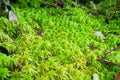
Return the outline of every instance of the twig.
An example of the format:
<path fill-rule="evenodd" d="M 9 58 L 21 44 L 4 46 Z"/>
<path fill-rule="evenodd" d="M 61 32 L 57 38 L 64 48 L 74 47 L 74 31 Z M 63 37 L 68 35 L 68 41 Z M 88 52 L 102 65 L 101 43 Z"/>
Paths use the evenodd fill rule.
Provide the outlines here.
<path fill-rule="evenodd" d="M 111 65 L 120 66 L 120 64 L 113 62 L 110 61 L 106 59 L 102 58 L 97 58 L 97 60 L 108 64 Z"/>

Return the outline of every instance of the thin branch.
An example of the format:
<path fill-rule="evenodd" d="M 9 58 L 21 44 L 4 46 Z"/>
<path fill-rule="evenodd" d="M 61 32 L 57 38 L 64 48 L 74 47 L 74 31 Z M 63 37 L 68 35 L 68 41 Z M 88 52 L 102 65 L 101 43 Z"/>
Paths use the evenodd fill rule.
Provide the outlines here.
<path fill-rule="evenodd" d="M 102 58 L 97 58 L 97 60 L 105 63 L 111 65 L 120 66 L 120 64 L 113 62 L 110 61 L 106 59 Z"/>

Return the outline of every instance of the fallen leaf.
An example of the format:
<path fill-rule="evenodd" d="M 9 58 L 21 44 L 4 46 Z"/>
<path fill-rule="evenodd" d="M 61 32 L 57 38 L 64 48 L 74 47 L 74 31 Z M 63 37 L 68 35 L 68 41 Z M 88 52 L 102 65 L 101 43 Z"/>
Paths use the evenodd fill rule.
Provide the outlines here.
<path fill-rule="evenodd" d="M 37 35 L 42 36 L 42 30 L 37 30 Z"/>
<path fill-rule="evenodd" d="M 106 39 L 105 35 L 101 32 L 99 31 L 94 31 L 93 34 L 97 34 L 95 35 L 102 37 L 104 39 Z"/>
<path fill-rule="evenodd" d="M 93 80 L 99 80 L 99 75 L 96 73 L 94 73 L 93 76 Z"/>
<path fill-rule="evenodd" d="M 8 19 L 16 24 L 17 24 L 18 20 L 16 15 L 11 9 L 9 12 Z"/>

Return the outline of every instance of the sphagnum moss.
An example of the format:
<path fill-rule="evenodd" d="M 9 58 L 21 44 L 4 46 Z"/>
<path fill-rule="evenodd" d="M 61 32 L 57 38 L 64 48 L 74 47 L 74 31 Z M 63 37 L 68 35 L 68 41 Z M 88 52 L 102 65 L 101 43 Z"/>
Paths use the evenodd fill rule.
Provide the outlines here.
<path fill-rule="evenodd" d="M 14 24 L 6 19 L 2 17 L 0 20 L 1 25 L 0 29 L 1 33 L 0 38 L 0 45 L 4 45 L 4 43 L 8 43 L 7 48 L 9 48 L 13 55 L 14 56 L 10 56 L 0 55 L 0 64 L 2 65 L 0 68 L 6 70 L 6 72 L 0 71 L 0 77 L 7 80 L 19 79 L 22 80 L 26 79 L 33 80 L 87 80 L 91 80 L 92 74 L 97 72 L 98 76 L 99 74 L 100 80 L 112 80 L 115 74 L 120 68 L 112 65 L 111 66 L 100 62 L 96 60 L 99 57 L 105 57 L 104 52 L 111 48 L 116 46 L 116 44 L 118 44 L 119 37 L 115 36 L 112 34 L 106 34 L 108 35 L 106 39 L 108 40 L 104 41 L 98 36 L 92 34 L 93 31 L 100 31 L 107 32 L 107 30 L 115 29 L 118 29 L 118 25 L 117 25 L 113 23 L 108 26 L 107 28 L 105 23 L 104 25 L 102 19 L 97 19 L 92 17 L 88 17 L 88 16 L 84 10 L 76 8 L 71 8 L 71 9 L 67 11 L 63 11 L 59 9 L 47 8 L 48 9 L 42 8 L 37 8 L 37 3 L 35 7 L 38 9 L 33 8 L 31 4 L 31 7 L 27 7 L 27 4 L 25 4 L 26 8 L 25 9 L 21 8 L 17 9 L 22 5 L 14 5 L 13 8 L 17 14 L 19 20 L 18 24 Z M 119 59 L 118 61 L 119 55 L 119 50 L 118 50 L 114 52 L 111 52 L 106 58 L 112 61 L 120 63 Z M 36 31 L 36 28 L 42 30 L 42 36 L 37 35 Z M 92 49 L 88 46 L 92 44 L 97 48 Z M 11 51 L 12 48 L 8 45 L 14 46 L 15 50 Z M 66 14 L 74 14 L 70 16 Z M 15 38 L 14 35 L 18 35 Z M 16 34 L 17 33 L 20 29 L 20 32 Z M 105 26 L 105 30 L 103 30 Z"/>

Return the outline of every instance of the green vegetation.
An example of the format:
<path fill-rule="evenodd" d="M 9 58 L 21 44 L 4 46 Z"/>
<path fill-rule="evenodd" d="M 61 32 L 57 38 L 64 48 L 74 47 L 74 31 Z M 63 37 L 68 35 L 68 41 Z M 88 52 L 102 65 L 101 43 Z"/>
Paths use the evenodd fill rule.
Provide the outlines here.
<path fill-rule="evenodd" d="M 104 18 L 106 17 L 101 16 L 101 14 L 98 15 L 98 18 L 94 16 L 89 16 L 87 13 L 88 9 L 83 10 L 83 9 L 76 7 L 71 7 L 67 10 L 63 10 L 58 8 L 40 8 L 37 2 L 31 1 L 31 3 L 33 2 L 36 4 L 34 8 L 34 5 L 30 7 L 27 6 L 27 1 L 25 4 L 24 0 L 21 0 L 21 2 L 17 4 L 12 4 L 12 8 L 17 15 L 19 20 L 18 24 L 15 24 L 4 17 L 0 17 L 0 46 L 4 46 L 10 52 L 10 56 L 7 56 L 2 53 L 0 53 L 0 80 L 92 80 L 92 74 L 97 72 L 98 76 L 99 74 L 100 80 L 113 80 L 116 73 L 116 72 L 120 70 L 120 67 L 113 65 L 107 64 L 103 62 L 97 60 L 97 58 L 104 58 L 111 61 L 111 62 L 120 63 L 120 49 L 117 47 L 120 46 L 120 19 L 118 16 L 118 20 L 110 20 L 108 25 L 105 23 Z M 106 39 L 104 40 L 99 36 L 98 36 L 92 33 L 95 31 L 101 31 L 105 36 L 106 34 Z"/>

